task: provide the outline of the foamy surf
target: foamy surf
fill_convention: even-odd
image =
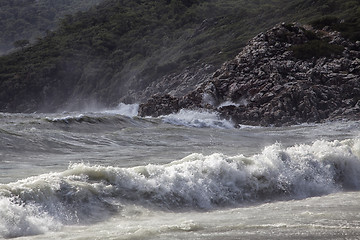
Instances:
[[[53,217],[45,212],[40,210],[41,208],[35,204],[31,203],[26,204],[22,202],[15,197],[0,197],[0,236],[6,238],[13,238],[23,236],[36,235],[44,233],[50,231],[55,231],[61,229],[61,223]]]
[[[159,117],[165,122],[170,124],[190,127],[203,128],[217,128],[230,129],[234,128],[234,124],[230,121],[220,118],[217,113],[205,111],[201,111],[181,109],[178,113],[175,113]]]
[[[138,115],[139,104],[130,104],[120,103],[116,108],[103,110],[101,111],[100,112],[108,114],[117,114],[129,117],[134,117]]]
[[[285,148],[278,144],[269,145],[259,154],[251,156],[229,156],[219,153],[210,155],[192,154],[180,160],[163,165],[148,165],[129,168],[120,168],[108,166],[94,166],[81,163],[70,165],[67,171],[56,173],[51,173],[33,177],[7,184],[0,185],[0,237],[14,237],[37,234],[58,229],[67,224],[76,224],[93,223],[119,213],[128,205],[136,205],[148,208],[167,211],[211,210],[223,207],[237,207],[248,204],[272,201],[304,198],[323,195],[346,190],[360,190],[360,139],[351,139],[342,141],[316,141],[310,145],[301,145]]]
[[[64,123],[69,124],[75,122],[84,122],[87,118],[88,120],[91,119],[83,114],[76,114],[70,115],[71,114],[63,116],[57,117],[46,117],[45,119],[50,122],[59,123]]]

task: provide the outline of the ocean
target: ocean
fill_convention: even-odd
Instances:
[[[138,106],[121,104],[116,109],[96,109],[80,112],[18,114],[0,113],[0,238],[35,239],[231,239],[359,239],[360,232],[360,121],[337,121],[318,124],[305,124],[283,127],[265,127],[241,126],[234,128],[231,122],[219,119],[214,113],[183,110],[178,113],[156,118],[141,118],[136,116]]]

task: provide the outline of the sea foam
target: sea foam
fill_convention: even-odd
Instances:
[[[17,197],[12,197],[8,198],[4,197],[0,197],[0,237],[11,238],[18,237],[26,235],[36,235],[44,233],[48,231],[53,231],[57,230],[61,227],[61,223],[48,214],[40,210],[36,204],[29,203],[27,204],[22,203],[15,198]]]
[[[222,128],[229,129],[234,128],[234,124],[230,121],[220,118],[217,113],[213,112],[191,110],[181,109],[178,113],[168,114],[170,115],[161,116],[161,119],[166,123],[177,125],[192,127],[203,128]]]
[[[129,117],[133,117],[137,116],[139,107],[139,104],[130,104],[120,103],[116,108],[110,109],[105,110],[101,111],[102,113],[113,114],[118,114]]]
[[[360,190],[360,139],[351,139],[342,141],[329,141],[319,140],[309,145],[301,145],[285,148],[280,144],[274,144],[267,147],[259,154],[248,156],[241,155],[229,156],[219,153],[208,155],[194,153],[180,160],[163,165],[148,165],[129,168],[121,168],[109,166],[96,166],[80,163],[70,165],[67,171],[56,173],[51,173],[33,177],[7,184],[0,185],[0,234],[4,237],[11,237],[35,234],[47,231],[55,230],[65,224],[89,223],[98,221],[120,212],[127,205],[135,205],[169,211],[185,211],[197,209],[210,210],[222,207],[238,207],[244,204],[260,203],[266,201],[297,199],[328,194],[344,190]]]

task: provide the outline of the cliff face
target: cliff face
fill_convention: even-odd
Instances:
[[[144,116],[148,115],[155,116],[176,112],[183,108],[202,109],[218,112],[222,117],[233,120],[235,124],[268,125],[283,125],[307,122],[317,122],[339,118],[360,118],[360,43],[348,41],[341,37],[340,33],[323,30],[315,30],[310,27],[284,23],[276,26],[269,30],[254,37],[244,49],[232,60],[227,62],[207,80],[187,95],[179,97],[168,95],[161,96],[156,95],[140,106],[139,115]]]

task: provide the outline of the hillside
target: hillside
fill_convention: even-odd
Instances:
[[[19,40],[27,40],[33,43],[36,39],[45,35],[47,31],[51,31],[56,28],[60,18],[61,18],[67,14],[73,14],[77,12],[86,10],[103,0],[22,0],[2,0],[0,3],[0,55],[4,53],[8,52],[14,48],[14,43]]]
[[[360,5],[359,1],[333,1],[329,0],[315,1],[298,0],[294,1],[278,0],[267,1],[229,0],[222,1],[178,0],[148,1],[107,0],[86,12],[81,12],[64,18],[56,31],[50,32],[31,46],[25,46],[16,52],[0,58],[0,111],[19,112],[69,110],[81,109],[90,105],[105,106],[112,106],[122,102],[130,103],[143,101],[156,92],[166,93],[175,89],[178,94],[184,94],[197,84],[207,79],[209,74],[225,61],[234,58],[252,37],[280,22],[287,21],[313,22],[319,25],[324,24],[324,20],[332,19],[331,26],[343,32],[346,37],[357,40],[359,27]],[[325,16],[333,16],[329,18],[320,19]]]
[[[235,58],[227,62],[206,81],[193,91],[186,95],[177,97],[166,95],[155,95],[145,103],[140,105],[139,116],[159,116],[178,112],[183,109],[191,109],[217,112],[219,116],[230,120],[236,125],[274,125],[278,126],[311,122],[318,122],[337,119],[360,119],[360,41],[355,43],[346,39],[338,32],[330,30],[318,30],[307,25],[291,24],[282,23],[254,37],[249,43]]]

